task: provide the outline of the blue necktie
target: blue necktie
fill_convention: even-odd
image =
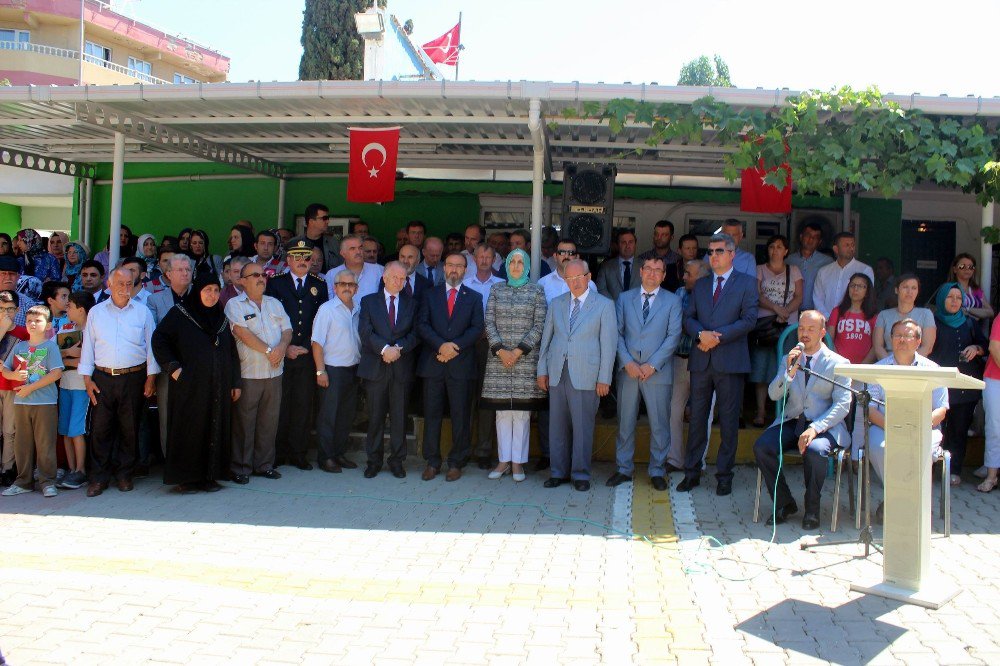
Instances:
[[[573,306],[570,317],[569,324],[569,328],[571,332],[575,327],[576,320],[577,320],[580,308],[580,302],[578,298],[573,298]]]
[[[643,293],[644,300],[642,305],[642,309],[643,323],[646,323],[649,314],[650,306],[649,304],[652,294],[648,293]]]

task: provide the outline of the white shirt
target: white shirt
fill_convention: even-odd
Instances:
[[[336,367],[352,367],[360,363],[360,340],[358,330],[359,307],[356,303],[353,309],[349,309],[339,297],[326,301],[318,310],[313,324],[312,342],[319,344],[323,349],[323,356],[325,365]]]
[[[364,296],[376,293],[379,289],[379,284],[385,268],[379,264],[363,263],[361,270],[356,273],[355,279],[358,284],[358,288],[353,300],[358,303]],[[325,278],[328,288],[328,296],[331,301],[337,298],[334,286],[336,276],[342,271],[346,269],[346,265],[342,264],[326,272]]]
[[[645,299],[644,295],[648,293],[649,295],[648,302],[650,307],[652,306],[658,294],[660,288],[658,285],[652,292],[648,292],[640,286],[640,306]]]
[[[557,297],[570,291],[567,282],[554,270],[553,272],[543,277],[538,281],[538,285],[544,289],[547,304]],[[589,281],[589,290],[596,292],[597,288],[593,281]]]
[[[229,300],[225,307],[225,315],[233,327],[240,326],[252,333],[269,347],[276,347],[280,341],[283,331],[292,329],[290,320],[280,301],[270,296],[263,296],[260,308],[243,292]],[[264,352],[253,350],[236,337],[236,344],[241,366],[241,377],[248,379],[269,379],[283,375],[283,361],[276,367],[272,366]]]
[[[872,268],[854,258],[843,268],[835,261],[821,268],[816,275],[813,294],[813,307],[828,318],[833,310],[842,300],[846,292],[851,276],[857,273],[864,273],[874,284],[874,276]]]
[[[118,308],[111,299],[99,303],[91,309],[83,335],[81,354],[78,369],[80,375],[92,376],[97,365],[118,370],[146,363],[148,376],[159,373],[160,369],[152,353],[151,338],[155,326],[152,313],[147,307],[133,298],[122,308]]]
[[[728,271],[720,276],[713,272],[710,274],[712,282],[711,291],[714,299],[715,290],[718,288],[722,290],[730,278],[735,268],[731,267]],[[721,287],[719,283],[719,277],[722,277]]]
[[[579,301],[579,307],[581,311],[590,292],[589,290],[577,297],[575,297],[570,293],[569,310],[570,317],[574,308],[574,301]]]
[[[504,280],[491,274],[489,278],[485,281],[478,280],[478,272],[474,269],[471,275],[467,273],[463,283],[470,288],[474,290],[481,295],[483,302],[484,312],[486,307],[492,285],[505,282]]]

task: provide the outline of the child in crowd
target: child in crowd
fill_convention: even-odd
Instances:
[[[54,497],[58,494],[54,480],[56,472],[56,433],[58,418],[57,410],[58,392],[55,384],[60,378],[64,367],[58,347],[54,341],[49,339],[53,316],[47,306],[35,305],[26,312],[27,341],[18,341],[3,363],[2,374],[6,379],[23,382],[15,387],[14,409],[15,427],[18,434],[15,438],[15,459],[18,475],[14,483],[0,494],[10,496],[31,492],[33,484],[33,472],[37,462],[39,483],[44,497]]]
[[[14,446],[15,427],[14,418],[14,382],[0,376],[0,432],[2,432],[2,462],[0,462],[0,485],[6,487],[12,484],[16,476],[14,468],[15,463]],[[27,329],[22,326],[15,326],[13,320],[19,308],[20,300],[19,295],[13,291],[0,291],[0,360],[6,359],[13,347],[18,341],[27,339]]]
[[[50,337],[55,337],[63,328],[72,329],[67,313],[70,291],[70,286],[66,282],[51,281],[43,284],[41,295],[41,303],[49,308],[52,314],[52,327],[50,331]]]
[[[86,484],[86,428],[89,400],[84,381],[77,371],[81,352],[82,336],[90,309],[96,304],[93,295],[85,292],[74,292],[68,299],[68,313],[69,327],[59,331],[56,338],[65,367],[59,387],[58,435],[63,438],[68,468],[68,472],[58,484],[61,488],[76,489]]]

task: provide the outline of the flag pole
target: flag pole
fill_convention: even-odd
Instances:
[[[458,81],[459,73],[459,62],[461,47],[461,39],[459,39],[459,45],[457,45],[458,52],[456,56],[455,73],[455,81]],[[461,34],[462,15],[462,11],[459,14],[458,27],[459,25],[459,38]]]

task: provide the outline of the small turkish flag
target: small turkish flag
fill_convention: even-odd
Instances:
[[[373,203],[393,201],[400,127],[392,128],[349,128],[350,135],[349,166],[347,196],[347,201],[361,203]]]
[[[791,202],[792,190],[791,171],[787,164],[767,170],[763,169],[762,163],[756,168],[744,169],[741,173],[741,193],[740,210],[745,212],[766,213],[789,213],[792,209]],[[780,190],[764,181],[766,175],[783,168],[787,175],[785,187]]]
[[[432,62],[452,66],[457,66],[460,47],[460,22],[450,30],[440,37],[427,43],[422,46]]]

